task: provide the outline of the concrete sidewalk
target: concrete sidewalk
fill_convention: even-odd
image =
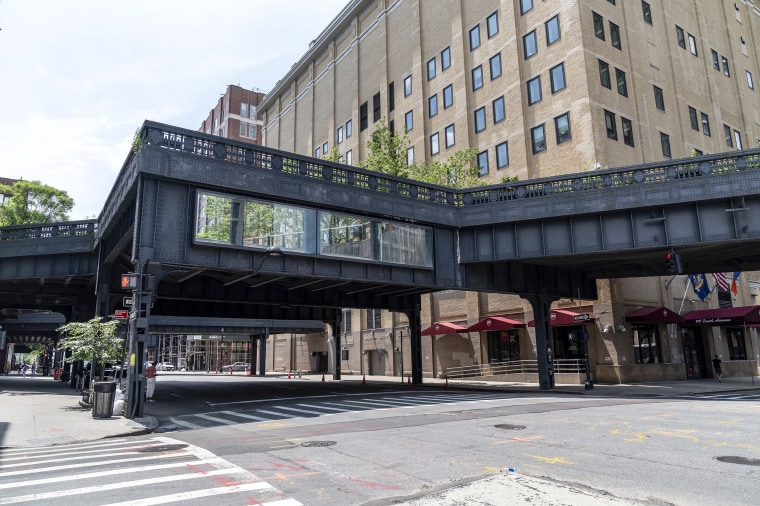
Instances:
[[[32,447],[94,440],[110,437],[141,434],[149,432],[158,426],[156,418],[150,416],[151,405],[146,405],[143,418],[130,420],[118,415],[107,418],[93,418],[91,410],[80,406],[81,393],[48,376],[25,377],[14,373],[0,377],[0,447]],[[464,389],[534,394],[538,395],[559,394],[610,397],[640,396],[663,397],[696,394],[714,394],[724,392],[760,389],[760,379],[744,378],[725,378],[722,383],[709,379],[656,383],[621,385],[595,385],[594,390],[586,390],[583,385],[559,385],[553,390],[541,392],[536,384],[480,381],[476,379],[468,380],[450,380],[423,378],[423,384],[414,388]],[[408,382],[396,377],[343,374],[341,381],[393,384],[409,387]],[[289,381],[322,381],[323,375],[304,375],[300,378],[287,379],[287,373],[267,373],[267,379]],[[323,377],[328,382],[333,381],[330,374]],[[172,373],[189,376],[201,373]]]

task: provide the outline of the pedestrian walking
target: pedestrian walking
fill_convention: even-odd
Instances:
[[[145,371],[146,381],[146,398],[148,402],[153,402],[153,397],[155,389],[156,379],[156,370],[155,366],[153,362],[147,362],[146,373]]]
[[[720,382],[722,382],[721,380],[722,374],[722,370],[721,366],[722,362],[720,358],[717,357],[712,360],[714,368],[715,374],[716,379]]]
[[[22,368],[22,373],[24,378],[26,377],[27,369],[28,369],[28,365],[26,364],[24,364]]]

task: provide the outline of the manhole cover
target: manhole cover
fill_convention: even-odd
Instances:
[[[719,457],[715,457],[717,461],[728,463],[746,465],[756,466],[760,466],[760,459],[751,458],[735,456],[723,456]]]
[[[498,424],[500,425],[495,425],[495,428],[506,430],[522,430],[526,428],[526,427],[521,425],[505,424]]]
[[[334,445],[337,443],[334,441],[311,441],[309,442],[305,442],[301,444],[301,446],[306,447],[325,447]]]
[[[174,451],[186,448],[189,445],[185,444],[167,444],[165,445],[161,445],[146,447],[140,449],[137,451],[144,453],[163,452]]]

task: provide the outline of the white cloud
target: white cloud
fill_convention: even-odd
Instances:
[[[196,130],[229,83],[249,88],[270,89],[308,49],[309,42],[318,36],[349,0],[280,0],[276,1],[204,0],[133,0],[129,2],[104,2],[100,0],[3,0],[0,4],[0,73],[4,82],[0,104],[0,176],[36,180],[67,191],[77,202],[71,219],[81,219],[98,214],[128,153],[134,131],[147,119]]]

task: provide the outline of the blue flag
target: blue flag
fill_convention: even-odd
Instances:
[[[689,275],[690,281],[697,296],[703,301],[706,299],[710,292],[710,291],[705,273],[700,275]]]

